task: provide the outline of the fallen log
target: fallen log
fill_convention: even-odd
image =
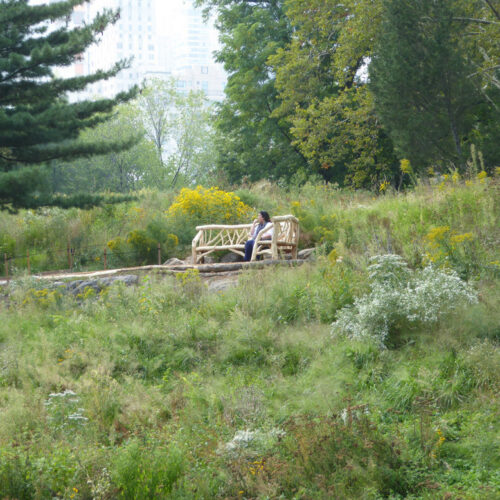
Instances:
[[[208,277],[219,276],[225,273],[233,273],[246,270],[261,269],[271,266],[278,266],[293,267],[301,265],[306,261],[303,260],[270,260],[246,262],[228,263],[200,264],[196,265],[191,264],[166,266],[164,265],[152,265],[90,272],[58,273],[38,275],[33,275],[32,278],[51,281],[81,279],[94,279],[111,277],[126,274],[160,274],[173,275],[195,269],[202,275]],[[0,285],[7,285],[7,281],[4,282],[0,281]]]

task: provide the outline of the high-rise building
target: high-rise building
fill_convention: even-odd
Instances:
[[[120,9],[120,17],[115,24],[107,28],[98,44],[93,45],[82,55],[82,59],[72,66],[61,71],[65,76],[89,74],[101,69],[107,69],[120,59],[132,59],[130,68],[123,70],[114,78],[94,84],[85,91],[85,98],[93,95],[110,96],[127,89],[134,84],[141,84],[146,78],[177,78],[179,90],[187,92],[192,89],[203,90],[210,100],[222,100],[226,77],[221,65],[216,63],[213,58],[213,51],[218,47],[214,28],[203,21],[201,11],[194,8],[190,0],[93,0],[76,8],[70,23],[75,26],[90,22],[97,14],[105,9]]]
[[[178,87],[180,91],[203,90],[211,100],[222,100],[226,77],[221,64],[214,63],[213,52],[217,45],[214,29],[202,19],[201,12],[193,7],[192,4],[186,3],[180,10],[179,21],[173,31],[173,73],[178,82]]]

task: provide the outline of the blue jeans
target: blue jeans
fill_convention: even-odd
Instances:
[[[254,240],[252,239],[250,240],[248,240],[245,244],[245,252],[244,261],[248,262],[249,261],[251,260],[254,244]]]

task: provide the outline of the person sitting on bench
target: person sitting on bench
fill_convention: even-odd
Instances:
[[[249,261],[251,260],[254,244],[258,234],[262,231],[264,231],[261,236],[261,240],[271,240],[273,236],[273,227],[266,229],[271,223],[269,214],[265,211],[259,211],[258,218],[254,221],[249,234],[250,238],[245,245],[245,252],[244,261]]]

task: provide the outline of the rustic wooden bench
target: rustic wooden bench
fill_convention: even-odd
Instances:
[[[244,257],[245,242],[250,238],[249,234],[252,224],[242,224],[240,225],[209,225],[197,226],[197,233],[192,242],[192,252],[193,264],[201,263],[205,257],[215,251],[227,250]],[[261,239],[262,232],[257,235],[253,249],[251,260],[255,261],[258,256],[270,255],[272,259],[278,259],[279,253],[290,252],[293,259],[297,258],[299,235],[299,220],[292,215],[271,217],[271,224],[266,230],[274,228],[272,239]]]

